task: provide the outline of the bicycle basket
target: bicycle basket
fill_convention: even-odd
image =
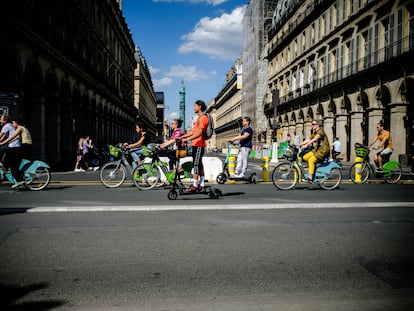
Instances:
[[[295,159],[297,155],[297,151],[292,147],[287,147],[282,150],[282,156],[287,159],[291,159],[291,160]]]
[[[120,153],[120,149],[115,146],[111,145],[109,145],[109,151],[110,155],[116,158],[119,157]]]
[[[367,157],[369,153],[369,149],[364,147],[357,147],[356,146],[355,151],[356,156],[364,159],[367,158]]]
[[[145,157],[152,157],[154,154],[154,150],[151,149],[145,146],[142,146],[142,155]]]

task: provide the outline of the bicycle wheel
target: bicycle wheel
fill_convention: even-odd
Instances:
[[[35,174],[30,174],[26,172],[25,175],[25,182],[26,180],[25,186],[29,189],[35,191],[41,190],[46,188],[47,187],[49,183],[51,178],[51,174],[48,168],[43,167],[39,167],[38,169],[37,167]]]
[[[118,187],[125,181],[126,177],[126,168],[118,161],[113,161],[107,163],[103,165],[100,171],[99,178],[103,185],[109,188],[114,188]]]
[[[299,172],[298,172],[297,168],[293,167],[291,163],[279,163],[274,169],[272,173],[272,181],[275,187],[281,190],[287,190],[291,189],[297,184],[299,176]]]
[[[386,182],[392,184],[398,183],[401,178],[402,174],[402,169],[399,163],[395,163],[391,164],[391,162],[390,162],[383,164],[383,176]]]
[[[148,190],[153,188],[157,185],[160,180],[160,174],[158,168],[150,163],[146,164],[142,164],[135,168],[132,175],[135,186],[142,190]]]
[[[366,163],[368,162],[357,162],[353,163],[350,169],[349,174],[350,178],[354,183],[361,184],[365,183],[369,177],[370,173],[370,169],[368,164]]]
[[[339,186],[340,183],[342,179],[342,176],[340,168],[335,167],[330,170],[329,174],[327,174],[326,179],[324,179],[317,184],[323,189],[328,190],[332,190]]]

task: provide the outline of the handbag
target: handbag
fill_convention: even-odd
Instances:
[[[306,148],[302,149],[298,156],[301,157],[305,156],[305,155],[313,150],[313,146],[311,145],[307,146]]]

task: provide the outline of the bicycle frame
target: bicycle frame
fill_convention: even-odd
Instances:
[[[288,155],[283,156],[288,159],[288,162],[281,162],[280,164],[276,165],[272,173],[272,181],[275,187],[281,190],[290,190],[302,181],[307,180],[309,175],[304,172],[304,168],[301,162],[297,156],[299,150],[295,147],[291,147]],[[317,184],[320,187],[326,190],[332,190],[339,186],[342,177],[340,164],[336,161],[325,161],[316,166],[313,182]]]
[[[151,162],[144,163],[144,165],[146,164],[151,165],[148,167],[148,171],[150,171],[155,167],[158,169],[161,175],[161,181],[167,180],[166,181],[171,184],[175,183],[174,182],[174,178],[176,173],[176,169],[172,170],[167,169],[167,165],[166,162],[162,161],[158,154],[158,150],[157,152],[155,152],[151,159]],[[190,178],[192,177],[191,172],[185,169],[183,170],[184,174],[183,178]]]
[[[25,182],[29,184],[25,186],[31,190],[41,190],[47,187],[50,181],[50,174],[49,170],[50,166],[44,162],[39,160],[30,161],[26,159],[22,159],[20,163],[19,169],[23,172]],[[1,170],[0,168],[0,181],[6,179],[12,184],[17,183],[10,171],[3,171],[4,166],[0,161]],[[33,181],[38,173],[38,169],[44,169],[46,173],[45,176],[48,178],[40,181],[41,183],[37,185],[30,185]]]
[[[377,166],[369,155],[369,151],[368,154],[364,157],[362,161],[358,161],[352,164],[350,170],[350,177],[353,182],[358,183],[363,183],[368,180],[369,176],[371,172],[375,178],[383,177],[387,183],[397,183],[401,178],[402,172],[400,163],[396,161],[389,161],[390,154],[383,156],[383,167],[382,172],[378,170]],[[360,148],[363,146],[357,143],[355,148]],[[371,150],[368,146],[363,148]]]
[[[125,180],[128,174],[132,177],[133,169],[127,158],[128,153],[129,155],[129,150],[125,148],[120,144],[116,147],[121,153],[119,158],[113,161],[108,162],[103,165],[100,170],[99,177],[103,185],[110,188],[115,188],[121,185]]]
[[[314,180],[317,184],[318,183],[327,179],[327,175],[331,173],[330,172],[332,168],[336,168],[341,169],[341,166],[336,161],[328,162],[325,161],[321,163],[316,167],[315,172]],[[292,162],[292,165],[298,169],[300,175],[298,181],[300,182],[302,179],[302,175],[304,179],[308,179],[308,173],[305,173],[303,163],[297,159]]]

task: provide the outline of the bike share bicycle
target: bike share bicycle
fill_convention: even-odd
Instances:
[[[131,177],[133,170],[129,160],[130,156],[129,149],[125,148],[121,142],[115,146],[109,144],[109,153],[115,160],[106,163],[101,167],[99,175],[100,180],[103,185],[109,188],[115,188],[120,186],[126,178],[128,172]]]
[[[147,158],[151,158],[151,162],[141,164],[135,168],[132,174],[135,186],[142,190],[148,190],[153,188],[159,185],[163,186],[165,185],[164,181],[166,181],[170,184],[173,184],[176,172],[176,170],[167,170],[167,163],[162,161],[159,156],[160,148],[159,146],[153,146],[155,145],[148,147],[143,146],[143,155]],[[179,173],[183,179],[192,178],[192,175],[191,171],[193,167],[192,161],[188,161],[183,163],[179,169]]]
[[[205,186],[202,191],[192,192],[186,191],[187,188],[183,185],[181,178],[180,169],[180,158],[187,156],[187,150],[183,149],[177,149],[176,152],[176,158],[177,158],[176,162],[174,178],[172,185],[172,189],[168,193],[168,200],[176,200],[179,195],[195,195],[202,194],[207,195],[212,198],[219,198],[222,194],[221,190],[214,188],[210,186]],[[179,148],[181,147],[181,141],[176,139],[176,143]]]
[[[289,162],[284,162],[277,164],[272,173],[272,181],[275,187],[281,190],[289,190],[296,186],[299,182],[304,181],[308,178],[308,174],[304,172],[304,168],[298,157],[299,151],[300,151],[298,147],[293,145],[285,148],[282,152],[282,157],[284,158]],[[311,183],[316,183],[321,188],[327,190],[332,190],[338,187],[342,179],[341,167],[337,160],[329,161],[326,158],[325,161],[317,164],[314,177],[314,181]]]
[[[227,179],[235,181],[246,181],[250,184],[254,183],[255,185],[257,182],[257,178],[256,173],[252,173],[247,177],[234,177],[229,173],[228,166],[229,159],[230,157],[233,144],[230,141],[227,153],[225,159],[222,172],[218,174],[216,180],[218,184],[224,184],[227,180]]]
[[[24,186],[30,190],[36,191],[45,189],[49,184],[51,179],[50,166],[44,162],[39,160],[31,161],[26,159],[22,159],[19,168],[23,173]],[[16,182],[9,169],[7,171],[0,161],[0,181],[7,179],[11,184],[15,184]]]
[[[370,151],[372,148],[359,143],[355,143],[355,153],[358,158],[356,162],[352,164],[349,173],[351,179],[354,183],[361,184],[365,183],[368,179],[370,175],[370,171],[377,178],[384,178],[385,182],[392,184],[398,183],[402,176],[402,171],[401,164],[396,161],[391,161],[389,160],[392,153],[387,154],[382,156],[383,160],[383,167],[382,171],[378,170],[377,166],[369,156]]]

